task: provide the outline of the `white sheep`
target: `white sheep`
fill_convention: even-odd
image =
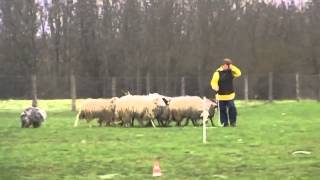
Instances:
[[[199,125],[198,120],[202,119],[201,118],[201,113],[205,110],[203,109],[207,108],[209,112],[209,119],[211,119],[211,122],[213,126],[212,118],[214,115],[214,110],[216,106],[217,105],[213,102],[207,99],[203,99],[197,96],[182,96],[178,97],[175,97],[171,98],[169,104],[170,116],[170,120],[175,121],[179,127],[184,118],[186,121],[184,125],[187,125],[190,119],[192,121],[193,125]]]
[[[75,127],[78,126],[79,119],[85,119],[88,123],[92,120],[97,118],[99,124],[101,127],[103,122],[107,125],[111,125],[109,124],[114,121],[114,114],[115,106],[114,102],[119,98],[115,97],[112,97],[114,98],[106,99],[86,99],[82,104],[77,115],[74,125]]]
[[[134,124],[134,119],[137,119],[141,125],[144,125],[144,122],[148,122],[147,123],[151,122],[154,127],[153,119],[156,119],[157,115],[161,109],[162,108],[166,106],[166,104],[164,100],[160,97],[155,97],[139,95],[127,95],[118,99],[115,103],[115,111],[117,119],[121,121],[123,125],[127,127]]]

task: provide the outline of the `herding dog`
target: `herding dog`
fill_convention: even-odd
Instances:
[[[22,112],[20,116],[21,122],[21,127],[24,128],[28,128],[32,126],[33,128],[37,128],[41,126],[41,124],[46,118],[46,112],[39,108],[35,107],[29,107]]]

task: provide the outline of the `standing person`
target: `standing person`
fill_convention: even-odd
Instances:
[[[220,111],[220,120],[221,124],[225,127],[229,126],[229,120],[230,122],[230,126],[234,127],[236,126],[237,110],[235,105],[234,102],[235,95],[233,83],[233,79],[238,77],[241,76],[241,72],[239,68],[232,64],[232,63],[231,59],[225,58],[222,65],[214,72],[211,82],[211,86],[214,91],[215,96],[219,103]]]

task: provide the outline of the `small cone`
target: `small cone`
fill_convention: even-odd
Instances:
[[[160,167],[159,161],[155,161],[153,167],[153,177],[162,176],[162,175]]]

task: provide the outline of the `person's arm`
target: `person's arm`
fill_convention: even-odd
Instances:
[[[239,68],[232,64],[230,64],[230,68],[234,77],[236,77],[236,78],[241,76],[241,72]]]
[[[216,73],[215,71],[211,80],[211,88],[215,91],[217,92],[219,89],[218,83],[220,76],[219,78],[219,74],[216,70]]]

